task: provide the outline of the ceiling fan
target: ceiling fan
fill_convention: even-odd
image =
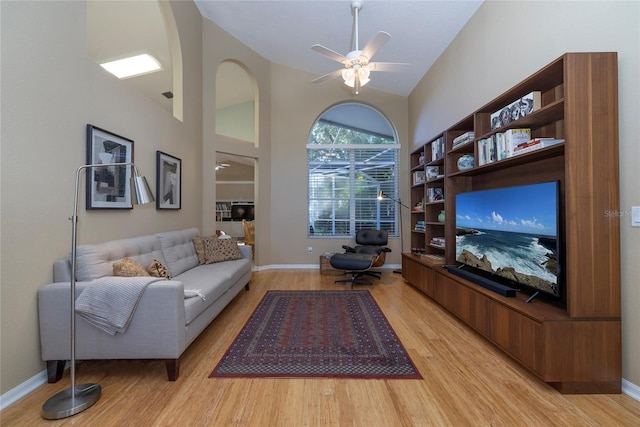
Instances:
[[[367,84],[370,80],[369,76],[371,71],[399,71],[411,64],[405,63],[375,62],[370,62],[374,54],[385,44],[389,41],[391,37],[389,33],[382,31],[378,32],[365,46],[362,50],[359,50],[358,37],[358,14],[362,7],[362,1],[358,0],[354,0],[351,4],[351,8],[354,16],[354,25],[351,48],[354,49],[345,56],[338,53],[328,48],[318,44],[313,45],[311,49],[334,60],[343,64],[345,68],[326,74],[312,81],[315,83],[321,83],[330,79],[342,76],[345,84],[353,89],[354,94],[358,94],[361,87]]]

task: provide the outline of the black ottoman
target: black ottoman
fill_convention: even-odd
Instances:
[[[346,274],[351,274],[351,278],[347,279],[337,280],[334,283],[347,282],[351,283],[351,287],[352,289],[354,284],[360,284],[371,285],[371,282],[359,278],[367,271],[372,268],[375,261],[379,256],[375,254],[351,253],[344,253],[342,254],[334,254],[330,259],[331,266],[335,269],[344,270]]]

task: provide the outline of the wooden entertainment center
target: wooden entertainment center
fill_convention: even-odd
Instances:
[[[411,253],[402,254],[403,278],[504,351],[545,382],[563,393],[621,393],[621,311],[618,137],[618,83],[617,52],[602,53],[567,53],[457,123],[411,153]],[[527,295],[519,292],[515,298],[507,298],[448,272],[441,266],[456,264],[455,194],[463,192],[556,180],[560,182],[561,225],[566,289],[566,305],[540,297],[526,304]],[[514,128],[530,128],[532,138],[545,137],[564,139],[563,143],[479,165],[479,141]],[[492,130],[491,115],[518,99],[538,90],[541,95],[541,106],[531,113]],[[465,154],[474,156],[475,167],[459,170],[457,160]],[[469,141],[454,146],[453,140],[468,132],[474,132]],[[440,141],[444,141],[443,149],[431,149]],[[428,167],[429,171],[424,180],[419,179]]]

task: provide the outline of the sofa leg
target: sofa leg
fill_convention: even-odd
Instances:
[[[245,291],[249,291],[250,289],[250,282],[248,282],[245,286]]]
[[[47,369],[48,383],[55,383],[59,381],[62,377],[65,369],[66,361],[64,360],[52,360],[50,361],[46,361],[47,365]]]
[[[169,382],[170,381],[176,381],[179,375],[179,367],[180,363],[179,359],[170,359],[165,361],[166,368]]]

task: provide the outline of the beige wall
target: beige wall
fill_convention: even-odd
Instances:
[[[637,163],[640,158],[639,130],[640,56],[640,2],[506,2],[486,1],[412,93],[410,97],[410,135],[414,147],[418,146],[508,89],[566,52],[593,51],[617,51],[619,70],[620,150],[621,233],[622,267],[622,316],[623,378],[640,386],[640,294],[640,265],[637,261],[640,250],[640,228],[630,227],[630,207],[640,205],[640,180],[637,173]]]
[[[409,141],[407,131],[407,97],[396,96],[365,87],[358,96],[353,96],[346,86],[337,80],[318,85],[310,83],[318,76],[273,64],[272,75],[272,135],[271,162],[272,180],[271,203],[271,225],[272,239],[270,243],[271,263],[276,265],[319,264],[318,256],[325,252],[335,252],[341,250],[341,244],[353,244],[353,239],[307,238],[308,225],[307,212],[307,157],[306,146],[312,125],[325,110],[336,103],[353,100],[369,104],[385,115],[396,128],[401,146],[400,161],[400,177],[401,199],[408,200],[408,173],[407,169]],[[399,239],[391,239],[388,246],[393,250],[387,257],[387,263],[400,263],[400,248]],[[409,221],[408,212],[404,212],[405,224]],[[313,247],[313,253],[306,252],[308,247]]]
[[[202,190],[200,164],[201,134],[201,17],[192,2],[177,2],[172,5],[182,41],[184,68],[184,123],[174,119],[170,113],[110,75],[87,57],[86,6],[84,2],[55,1],[33,2],[0,2],[2,55],[1,96],[2,121],[1,134],[1,308],[0,393],[5,393],[45,369],[40,357],[36,290],[52,280],[52,261],[69,255],[71,225],[68,219],[72,212],[75,169],[86,162],[85,125],[90,123],[134,140],[134,162],[155,190],[155,150],[160,150],[183,159],[182,211],[156,211],[154,205],[141,206],[131,210],[109,211],[84,211],[84,181],[81,185],[78,240],[82,244],[201,225],[201,196]]]
[[[269,62],[228,34],[215,24],[206,20],[203,24],[203,146],[202,155],[203,189],[202,199],[203,231],[208,234],[216,230],[215,215],[216,187],[215,165],[216,161],[216,151],[248,157],[256,159],[255,177],[256,235],[256,251],[255,260],[256,264],[269,263],[269,251],[267,244],[270,240],[270,228],[271,215],[269,194],[271,185],[270,165],[271,129],[270,101],[271,95],[271,67]],[[215,133],[216,107],[215,97],[216,93],[216,73],[218,65],[222,62],[230,59],[241,64],[255,80],[258,108],[258,128],[256,144],[233,139]]]

